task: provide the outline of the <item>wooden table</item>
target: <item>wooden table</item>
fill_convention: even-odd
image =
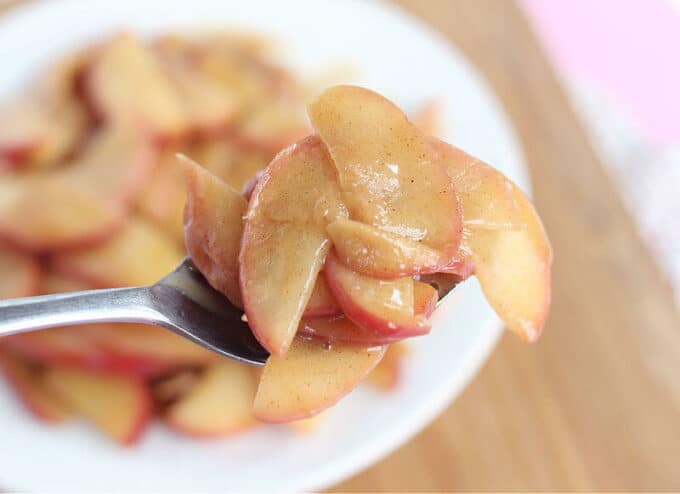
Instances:
[[[419,16],[459,46],[488,79],[511,116],[526,153],[533,180],[537,207],[545,222],[555,250],[553,305],[544,336],[536,346],[526,346],[510,335],[505,336],[479,375],[448,410],[406,446],[372,468],[334,488],[340,491],[549,490],[680,490],[680,317],[674,308],[671,293],[641,242],[632,223],[519,9],[508,0],[399,0],[406,9]]]
[[[507,334],[478,376],[448,410],[412,441],[379,464],[334,488],[339,491],[552,490],[680,490],[680,317],[674,308],[671,293],[648,255],[532,33],[517,7],[508,0],[399,0],[404,7],[419,16],[462,48],[492,84],[513,120],[524,147],[533,178],[537,206],[545,222],[555,249],[553,305],[545,334],[537,345],[528,347]]]

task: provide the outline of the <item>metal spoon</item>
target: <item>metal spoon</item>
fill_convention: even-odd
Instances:
[[[13,334],[60,326],[106,322],[148,323],[165,328],[219,354],[241,362],[259,366],[265,363],[269,354],[256,340],[246,322],[241,319],[242,312],[231,304],[222,294],[211,287],[189,258],[185,258],[174,271],[153,285],[141,287],[95,290],[13,299],[0,301],[0,337]],[[422,277],[422,281],[428,282],[438,289],[440,300],[457,285],[456,277],[435,274]]]
[[[267,351],[258,343],[248,326],[241,318],[242,312],[230,304],[226,298],[210,286],[188,257],[171,273],[151,286],[127,288],[94,290],[44,296],[20,298],[0,301],[0,336],[60,326],[104,322],[128,322],[153,324],[170,330],[208,349],[235,360],[254,365],[263,365],[269,356]]]

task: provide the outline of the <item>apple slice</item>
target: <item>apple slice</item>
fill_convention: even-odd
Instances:
[[[66,167],[60,172],[60,176],[78,188],[94,194],[100,199],[125,206],[135,200],[150,178],[156,163],[156,150],[148,139],[136,129],[121,126],[115,127],[104,127],[91,138],[77,160]]]
[[[359,325],[384,335],[393,336],[397,334],[403,337],[427,334],[431,326],[425,316],[414,313],[414,282],[412,278],[406,277],[390,280],[382,280],[361,275],[342,265],[333,253],[329,253],[323,270],[330,289],[346,316]]]
[[[21,99],[4,105],[0,110],[0,165],[4,162],[6,168],[14,169],[30,161],[37,154],[39,149],[47,140],[49,133],[50,123],[48,114],[36,104],[27,99]]]
[[[0,245],[0,300],[10,298],[30,296],[37,293],[41,279],[41,272],[39,264],[33,257],[14,251],[7,249]]]
[[[387,347],[366,348],[359,346],[349,346],[335,345],[330,348],[325,347],[323,343],[297,338],[293,342],[284,356],[271,356],[265,365],[257,391],[253,407],[256,418],[265,422],[285,422],[302,419],[313,415],[331,406],[360,383],[383,357]]]
[[[461,232],[461,216],[456,193],[443,166],[434,159],[432,147],[420,131],[413,126],[395,105],[375,92],[362,88],[350,86],[338,86],[327,89],[307,110],[313,125],[328,148],[337,169],[340,183],[348,208],[353,219],[418,241],[449,256],[454,255],[460,242]]]
[[[306,319],[301,322],[298,333],[303,336],[312,337],[325,342],[351,344],[369,346],[384,345],[397,342],[407,337],[416,336],[412,333],[404,334],[397,331],[389,335],[381,334],[367,328],[358,325],[343,315],[338,317],[333,317]],[[438,300],[437,291],[431,286],[425,283],[414,282],[414,313],[428,317],[432,314]]]
[[[445,166],[457,192],[462,210],[464,226],[469,229],[507,229],[512,230],[525,228],[521,214],[514,196],[512,183],[500,172],[480,160],[449,144],[435,138],[430,138],[430,142],[437,153],[437,159]]]
[[[217,354],[189,341],[165,329],[151,325],[122,323],[118,324],[102,324],[96,329],[95,336],[100,348],[114,357],[127,360],[132,364],[137,362],[146,362],[149,369],[170,369],[185,366],[193,366],[206,364],[218,358]],[[130,370],[135,370],[133,365]]]
[[[407,349],[404,344],[398,343],[389,346],[384,357],[368,376],[366,380],[366,383],[383,391],[393,391],[398,385],[402,376],[403,362],[407,354]]]
[[[208,141],[200,144],[192,151],[192,157],[210,172],[237,190],[242,190],[248,180],[249,180],[266,167],[271,158],[260,152],[238,145],[234,139],[221,139]]]
[[[56,397],[51,394],[41,381],[39,376],[28,364],[3,350],[0,354],[0,368],[10,385],[26,408],[36,417],[46,422],[53,423],[59,423],[65,421],[70,415],[69,408]]]
[[[450,261],[439,252],[417,241],[388,232],[364,223],[346,219],[341,219],[330,224],[327,230],[339,260],[346,266],[361,274],[375,278],[392,279],[416,274],[436,272]]]
[[[243,306],[239,282],[239,254],[243,229],[243,218],[249,205],[238,192],[185,156],[180,155],[179,159],[184,175],[187,187],[187,201],[185,213],[185,240],[187,249],[195,265],[208,281],[212,287],[224,294],[238,308]]]
[[[167,424],[175,430],[192,437],[217,437],[229,435],[248,429],[258,424],[253,415],[252,405],[257,388],[257,378],[252,368],[243,364],[225,359],[207,368],[195,384],[188,392],[169,408],[164,417]]]
[[[51,175],[42,176],[6,177],[0,180],[0,237],[12,244],[33,252],[45,252],[92,245],[116,233],[117,229],[122,225],[124,218],[122,209],[101,200],[89,191],[78,188]]]
[[[475,272],[486,298],[508,328],[527,342],[534,342],[540,335],[550,306],[552,250],[550,243],[539,217],[531,203],[517,187],[513,185],[512,190],[521,215],[521,220],[527,227],[522,230],[473,230],[466,240],[475,266]]]
[[[151,285],[172,271],[183,258],[183,254],[176,244],[166,235],[151,225],[138,219],[131,219],[126,227],[113,238],[106,242],[91,248],[59,253],[55,255],[52,261],[55,269],[99,288]]]
[[[128,34],[119,34],[103,45],[92,61],[85,75],[84,82],[86,95],[96,113],[108,122],[145,128],[151,135],[161,140],[174,138],[184,133],[188,127],[188,122],[179,96],[151,50],[143,45],[140,40]]]
[[[237,110],[237,102],[231,92],[227,90],[220,84],[212,79],[207,77],[190,64],[183,60],[179,60],[175,57],[163,56],[165,72],[176,89],[190,124],[191,128],[203,133],[212,133],[226,127],[234,117]]]
[[[240,253],[240,281],[244,307],[250,327],[261,344],[273,355],[283,355],[292,340],[311,294],[329,246],[326,230],[327,224],[347,215],[336,180],[336,172],[324,145],[317,136],[310,136],[281,152],[266,169],[256,186],[249,204]]]
[[[343,312],[330,291],[324,276],[318,276],[315,285],[303,315],[304,318],[326,317],[339,315]]]
[[[123,445],[131,445],[138,440],[152,414],[153,407],[150,392],[143,380],[134,377],[106,375],[72,368],[60,367],[51,367],[46,371],[45,380],[47,387],[65,401],[70,408],[90,421],[101,431]]]

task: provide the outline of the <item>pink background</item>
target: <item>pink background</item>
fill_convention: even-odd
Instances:
[[[680,5],[669,0],[519,0],[558,70],[566,79],[591,81],[603,87],[637,121],[647,138],[658,143],[666,143],[680,140]]]

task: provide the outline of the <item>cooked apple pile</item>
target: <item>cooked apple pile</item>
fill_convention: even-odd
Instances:
[[[475,273],[488,300],[509,329],[528,342],[534,342],[541,333],[550,302],[551,247],[536,211],[523,193],[498,171],[445,142],[424,135],[393,103],[368,89],[338,85],[327,90],[307,108],[315,133],[282,150],[258,177],[247,202],[240,193],[189,159],[180,157],[189,190],[184,225],[188,252],[211,284],[245,312],[246,319],[256,338],[272,354],[263,370],[254,401],[254,414],[262,421],[279,422],[306,418],[331,405],[363,380],[383,357],[388,345],[407,338],[427,334],[438,295],[433,286],[451,286]]]
[[[187,193],[201,197],[201,202],[188,204],[193,229],[206,235],[188,246],[210,281],[236,304],[241,305],[237,257],[248,200],[228,192],[244,189],[244,198],[253,192],[254,178],[274,157],[276,152],[311,132],[303,112],[309,85],[277,65],[270,52],[271,40],[252,36],[216,33],[197,36],[166,35],[147,42],[127,33],[118,35],[68,55],[45,70],[14,101],[0,102],[0,299],[99,288],[134,286],[152,283],[175,267],[186,254],[182,217]],[[136,324],[97,324],[57,328],[0,339],[0,371],[29,413],[47,424],[82,418],[121,445],[137,441],[151,420],[157,417],[173,431],[191,437],[223,437],[261,424],[252,410],[261,370],[227,361],[160,328]],[[399,379],[401,349],[393,347],[371,381],[382,389],[392,388]],[[308,317],[341,313],[326,284],[320,281],[305,310]],[[178,151],[197,159],[214,180],[196,179],[186,184],[175,156]],[[204,218],[191,212],[197,205],[215,213]],[[301,421],[293,429],[310,429],[311,422]],[[319,323],[313,330],[320,334],[327,328]],[[424,123],[430,120],[431,110],[422,113]],[[264,382],[275,384],[268,369]],[[304,341],[296,351],[304,356]]]

